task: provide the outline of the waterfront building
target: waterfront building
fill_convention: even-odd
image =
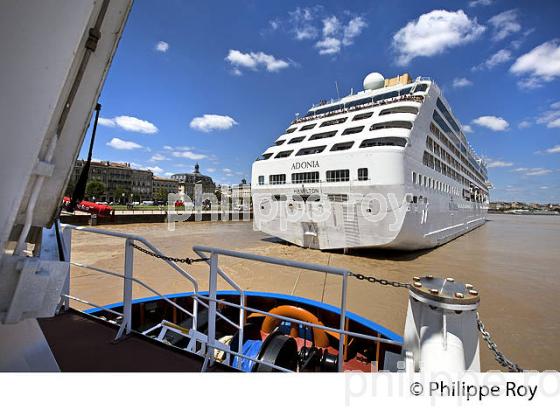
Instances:
[[[157,177],[159,176],[153,176],[152,184],[153,192],[152,196],[154,200],[159,200],[166,201],[169,193],[175,193],[179,192],[179,183],[176,179]]]
[[[88,177],[88,184],[93,181],[101,182],[103,189],[95,198],[96,201],[125,203],[133,201],[152,200],[152,184],[153,172],[146,170],[132,168],[130,163],[125,163],[106,161],[91,161]],[[79,178],[86,161],[82,160],[77,160],[68,185],[68,193],[71,193]]]
[[[177,181],[178,185],[178,192],[188,197],[194,201],[195,189],[196,184],[201,185],[202,189],[202,193],[210,193],[215,194],[216,186],[211,177],[201,173],[199,164],[197,162],[192,173],[183,173],[173,174],[171,177],[172,180]]]

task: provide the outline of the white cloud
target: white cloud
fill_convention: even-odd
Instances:
[[[342,47],[352,45],[356,37],[360,35],[363,30],[367,25],[366,21],[361,17],[355,17],[348,21],[348,23],[344,26],[336,16],[329,16],[322,20],[323,25],[322,32],[322,39],[316,42],[315,46],[319,51],[319,55],[331,55],[339,53]]]
[[[489,19],[489,23],[493,26],[493,39],[496,41],[502,40],[511,34],[518,32],[522,29],[521,25],[518,21],[518,14],[517,10],[513,9],[512,10],[508,10],[498,14]]]
[[[343,47],[352,45],[354,41],[363,31],[367,27],[367,23],[363,17],[359,16],[354,16],[348,11],[334,15],[325,13],[323,6],[315,6],[313,7],[299,7],[288,13],[289,17],[287,21],[281,23],[277,19],[273,21],[279,25],[287,27],[287,31],[293,35],[295,39],[299,41],[308,40],[316,40],[314,46],[321,55],[333,55],[339,53]]]
[[[152,171],[152,173],[159,175],[161,175],[162,174],[164,170],[161,168],[157,166],[152,166],[154,167],[146,167],[146,169]]]
[[[443,10],[435,10],[422,15],[416,20],[409,22],[394,35],[392,44],[397,53],[397,64],[403,66],[409,64],[412,59],[423,56],[427,57],[440,54],[449,49],[474,41],[485,31],[485,27],[479,24],[475,18],[471,19],[461,10],[454,12]]]
[[[493,2],[493,0],[472,0],[468,2],[469,7],[471,7],[484,6],[488,6],[492,4]]]
[[[337,54],[341,49],[341,42],[338,38],[328,37],[316,42],[315,46],[319,51],[319,55],[326,55]]]
[[[201,117],[196,117],[191,120],[190,125],[191,128],[200,131],[205,132],[209,132],[213,130],[225,130],[229,129],[238,124],[232,117],[228,116],[212,114],[205,114]]]
[[[210,168],[212,167],[206,169],[206,171],[210,173],[212,173],[216,172],[216,169],[214,168]]]
[[[551,109],[546,111],[539,116],[535,121],[539,124],[546,124],[546,128],[560,128],[560,102],[557,102],[550,105]]]
[[[462,125],[462,129],[464,133],[473,133],[473,130],[471,126],[469,125]]]
[[[522,120],[518,125],[518,128],[522,129],[529,128],[531,126],[531,122],[526,120]]]
[[[343,45],[347,46],[353,44],[354,38],[360,35],[367,26],[366,21],[361,17],[354,17],[346,25],[343,30],[343,36],[342,41]]]
[[[176,151],[172,152],[172,156],[179,158],[184,158],[192,160],[198,160],[203,159],[207,157],[206,155],[192,152],[193,151]]]
[[[169,45],[167,42],[163,41],[160,41],[156,44],[155,49],[156,51],[164,53],[168,51],[169,47]]]
[[[553,171],[552,170],[545,168],[537,167],[539,168],[528,168],[522,167],[524,168],[517,168],[513,171],[517,172],[522,173],[527,176],[540,176],[549,174]]]
[[[492,160],[487,163],[487,168],[492,168],[509,167],[513,165],[513,164],[514,163],[505,161],[497,160]]]
[[[116,125],[115,121],[112,119],[107,118],[99,117],[98,122],[99,125],[110,127],[115,127]]]
[[[264,67],[269,72],[277,72],[290,66],[289,62],[280,59],[276,59],[274,56],[260,52],[255,53],[255,52],[244,53],[238,50],[230,49],[228,54],[225,59],[227,61],[233,66],[233,73],[236,75],[241,75],[241,71],[240,68],[245,68],[257,71],[260,67]]]
[[[111,141],[107,142],[106,145],[111,147],[112,148],[120,150],[130,150],[142,148],[142,146],[132,141],[126,141],[116,137],[111,139]]]
[[[452,86],[455,88],[460,88],[470,86],[474,83],[468,79],[463,77],[464,78],[454,78]]]
[[[556,145],[552,147],[547,149],[546,152],[549,153],[560,153],[560,145]]]
[[[526,88],[531,89],[540,87],[545,82],[549,82],[560,76],[560,39],[554,39],[537,46],[527,53],[519,57],[510,68],[510,72],[519,76],[527,76],[519,81],[518,84],[521,88]]]
[[[494,131],[504,131],[509,127],[509,123],[504,119],[500,117],[492,116],[481,116],[472,121],[473,123],[483,127],[485,127]]]
[[[160,161],[168,160],[168,158],[162,154],[156,153],[149,159],[153,162]]]
[[[149,134],[158,133],[158,128],[151,122],[134,117],[130,116],[118,116],[111,119],[105,118],[99,118],[98,124],[109,127],[118,127],[126,131],[136,132],[140,133]]]
[[[311,40],[317,38],[318,34],[318,29],[314,26],[313,22],[321,10],[321,6],[315,6],[317,7],[303,8],[298,7],[293,11],[289,13],[289,19],[288,23],[290,27],[290,31],[293,33],[296,40]]]
[[[511,51],[505,49],[501,49],[496,52],[485,61],[477,66],[473,67],[473,70],[490,69],[494,68],[497,65],[504,63],[512,59]]]
[[[327,37],[335,35],[340,31],[340,26],[341,26],[340,22],[336,16],[331,16],[324,19],[323,20],[323,26],[322,33],[324,37]]]

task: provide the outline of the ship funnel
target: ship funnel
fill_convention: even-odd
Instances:
[[[385,79],[384,79],[383,75],[377,72],[373,72],[369,74],[364,78],[363,82],[363,86],[365,90],[373,90],[381,88],[383,88],[385,83]]]

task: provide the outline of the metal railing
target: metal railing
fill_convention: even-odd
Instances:
[[[343,371],[345,338],[349,336],[369,340],[373,342],[401,346],[402,343],[386,338],[353,332],[346,329],[347,287],[348,277],[352,275],[348,269],[258,255],[206,246],[194,246],[193,251],[209,265],[208,295],[200,292],[198,281],[190,274],[168,259],[153,245],[141,236],[89,227],[81,227],[70,225],[61,225],[65,258],[72,266],[123,279],[122,313],[104,306],[77,297],[70,294],[70,277],[66,282],[62,293],[61,306],[68,308],[70,300],[89,305],[121,317],[116,339],[132,331],[133,283],[137,284],[192,318],[192,325],[188,330],[165,320],[142,333],[146,335],[159,330],[156,339],[162,341],[168,331],[177,333],[189,339],[186,350],[204,357],[203,371],[215,361],[215,352],[222,351],[227,358],[225,364],[232,365],[231,356],[238,356],[237,367],[241,368],[241,358],[278,370],[290,372],[290,370],[243,354],[244,332],[245,320],[247,312],[268,316],[312,329],[317,329],[338,334],[338,370]],[[340,315],[338,327],[331,327],[321,324],[308,322],[246,306],[246,293],[219,265],[219,256],[223,256],[323,273],[340,277],[342,281],[340,297]],[[191,312],[168,297],[134,276],[134,242],[141,243],[148,249],[155,253],[192,285],[194,291],[192,295],[193,305]],[[74,230],[124,239],[124,274],[122,274],[71,260],[71,233]],[[239,335],[237,346],[229,346],[216,339],[216,322],[221,318],[237,330]],[[223,279],[239,296],[239,303],[218,298],[218,278]],[[205,334],[197,329],[197,320],[199,305],[204,306],[208,311],[208,327]],[[217,309],[218,305],[228,306],[239,310],[237,320],[232,320]]]
[[[147,248],[156,253],[161,253],[155,246],[141,236],[95,228],[61,224],[63,236],[65,259],[70,265],[123,279],[123,304],[122,321],[115,339],[118,339],[132,331],[132,319],[133,283],[138,284],[192,318],[192,328],[196,330],[197,324],[198,306],[200,302],[197,298],[193,298],[193,305],[192,312],[182,307],[141,280],[134,277],[133,271],[134,259],[134,242],[140,242]],[[125,239],[124,254],[124,274],[117,273],[90,265],[71,261],[71,237],[70,232],[73,230]],[[71,299],[115,314],[115,312],[92,302],[70,295],[70,276],[63,287],[61,306],[68,308]],[[199,293],[199,285],[195,278],[172,261],[164,260],[170,266],[191,284],[195,295]]]

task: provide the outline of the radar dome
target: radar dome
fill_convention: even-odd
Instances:
[[[363,82],[363,86],[365,90],[373,90],[381,88],[384,86],[385,79],[384,79],[383,75],[377,72],[372,72],[366,76]]]

